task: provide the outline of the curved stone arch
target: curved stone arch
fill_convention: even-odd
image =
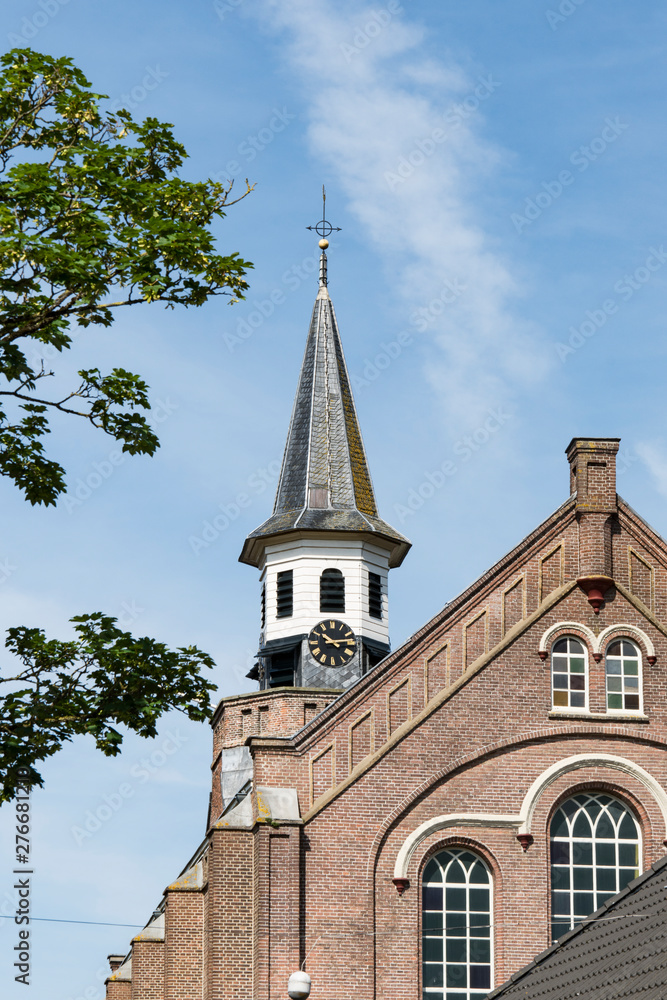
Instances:
[[[597,653],[596,640],[595,635],[591,629],[586,626],[576,622],[562,621],[551,625],[542,635],[538,648],[538,652],[546,652],[553,636],[559,631],[576,632],[583,634],[586,638],[593,650]]]
[[[600,753],[571,756],[554,764],[535,779],[525,796],[519,814],[491,814],[455,813],[432,817],[407,836],[399,849],[394,866],[394,878],[406,878],[411,860],[418,845],[432,833],[457,825],[516,829],[517,833],[529,833],[533,815],[539,799],[545,790],[564,773],[585,767],[605,766],[633,776],[650,792],[657,803],[667,828],[667,793],[650,773],[627,759],[610,754]],[[387,819],[376,835],[369,857],[370,865],[375,866],[380,853],[380,844],[393,825],[408,808],[439,781],[458,770],[464,765],[491,755],[498,749],[509,749],[535,742],[547,736],[610,736],[611,730],[600,727],[583,729],[574,726],[548,730],[540,730],[508,742],[500,742],[463,757],[425,782],[400,804]],[[648,740],[622,727],[614,727],[614,734],[653,744],[664,748],[667,744],[665,739],[652,737]]]
[[[595,640],[595,653],[602,653],[608,640],[612,635],[617,634],[627,635],[635,640],[644,647],[647,657],[653,657],[656,655],[654,645],[647,633],[635,625],[627,623],[622,623],[609,626],[603,630]]]
[[[537,805],[544,791],[562,775],[581,768],[598,766],[620,771],[637,779],[652,795],[659,807],[667,830],[667,794],[660,784],[648,771],[631,761],[612,754],[599,753],[575,755],[558,762],[547,769],[535,779],[525,796],[520,811],[521,825],[517,833],[530,833],[533,816]]]
[[[460,814],[448,814],[432,818],[423,823],[407,837],[400,849],[397,856],[394,869],[394,878],[405,878],[406,874],[415,851],[419,844],[430,835],[453,826],[505,828],[516,828],[521,821],[520,816],[514,815],[458,813]]]

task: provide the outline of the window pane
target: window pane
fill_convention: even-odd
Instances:
[[[597,888],[600,890],[609,890],[614,893],[616,892],[616,871],[612,868],[602,869],[602,868],[597,871]]]
[[[467,936],[467,924],[466,915],[462,913],[455,913],[447,912],[446,917],[446,932],[448,937],[461,936]]]
[[[584,890],[593,888],[593,872],[591,867],[577,867],[573,869],[573,877],[572,882],[574,890]]]
[[[425,986],[443,987],[443,968],[442,964],[436,964],[424,963],[424,970],[423,977]]]
[[[559,866],[554,866],[552,870],[552,888],[565,890],[570,888],[570,871],[569,867]]]
[[[423,931],[422,948],[424,997],[436,1000],[480,1000],[491,987],[491,919],[490,874],[485,864],[477,855],[456,848],[440,852],[430,860],[424,871],[422,886],[424,909],[422,915]],[[435,866],[445,874],[441,885],[429,885],[427,880],[437,877]],[[445,927],[441,934],[434,933],[434,918],[439,918],[438,928]]]
[[[627,812],[619,826],[619,837],[624,840],[634,839],[636,836],[636,825],[631,815]],[[633,843],[632,845],[620,845],[621,864],[627,864],[627,860],[623,860],[625,855],[628,850],[633,852],[631,863],[634,864],[638,861],[636,856],[637,848]]]
[[[442,874],[441,869],[435,859],[431,859],[428,863],[424,871],[423,880],[425,883],[442,882]]]
[[[552,913],[559,915],[569,915],[571,911],[570,906],[571,898],[569,893],[559,892],[554,892],[552,895]]]
[[[442,909],[442,898],[443,892],[441,887],[424,885],[423,888],[423,907],[425,910]]]
[[[480,862],[476,862],[470,872],[470,883],[479,883],[488,884],[489,878],[487,870]]]
[[[458,962],[465,961],[467,956],[467,943],[465,939],[455,938],[447,941],[447,949],[446,953],[448,962]]]
[[[425,938],[423,945],[424,960],[428,962],[443,962],[443,942],[442,938],[434,938]],[[448,957],[449,955],[449,947],[448,949]]]
[[[553,698],[553,702],[554,706],[568,706],[568,695],[566,691],[554,691]]]
[[[605,812],[599,819],[596,829],[596,838],[605,839],[612,839],[615,835],[614,827],[611,820]]]
[[[623,696],[620,694],[608,694],[608,709],[623,709]]]
[[[610,866],[614,866],[616,862],[616,852],[614,844],[606,843],[598,843],[596,846],[596,861],[597,865]]]
[[[467,986],[467,970],[465,965],[454,965],[448,964],[446,967],[446,983],[447,987],[452,987],[459,988]]]
[[[489,891],[486,889],[470,889],[470,910],[478,912],[483,911],[488,912],[489,908]]]
[[[449,883],[453,882],[456,883],[466,883],[466,875],[462,866],[457,859],[448,866],[446,873],[446,881]]]
[[[570,696],[571,707],[585,707],[585,693],[572,692]]]
[[[487,965],[473,965],[470,969],[470,986],[478,989],[490,987],[490,967]]]
[[[470,941],[470,958],[471,962],[480,963],[490,963],[491,957],[491,946],[490,939],[476,939]]]
[[[570,845],[568,842],[556,841],[552,841],[551,846],[551,858],[552,864],[568,864],[570,859]]]
[[[446,902],[447,910],[460,911],[466,911],[466,891],[462,888],[446,888]]]
[[[590,838],[592,835],[592,829],[589,819],[585,810],[581,810],[574,823],[573,830],[573,836],[576,838]]]
[[[580,917],[585,916],[594,911],[595,905],[593,893],[578,893],[576,891],[573,895],[575,915]]]

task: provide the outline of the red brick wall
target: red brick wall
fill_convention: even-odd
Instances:
[[[164,942],[148,941],[134,941],[132,947],[132,969],[131,1000],[163,1000],[164,994]]]
[[[164,1000],[201,1000],[203,992],[203,971],[204,894],[200,891],[180,891],[168,891],[165,919],[165,959]]]

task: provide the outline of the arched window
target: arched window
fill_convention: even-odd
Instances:
[[[462,849],[449,849],[436,854],[427,864],[422,879],[422,919],[423,997],[438,1000],[483,1000],[492,985],[492,922],[491,875],[485,863],[472,852]]]
[[[552,695],[554,708],[587,708],[587,659],[585,649],[581,641],[573,637],[566,637],[556,640],[552,650]]]
[[[608,711],[641,711],[641,656],[638,648],[627,638],[613,640],[607,648],[605,661],[606,675],[607,707]]]
[[[345,613],[345,581],[341,570],[330,568],[324,570],[321,575],[320,582],[320,611],[332,613]]]
[[[620,801],[606,794],[582,793],[570,798],[559,807],[552,820],[550,832],[551,850],[552,936],[555,940],[601,906],[605,901],[625,887],[639,872],[640,833],[634,817]]]

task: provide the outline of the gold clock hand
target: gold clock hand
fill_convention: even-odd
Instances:
[[[323,637],[327,643],[332,644],[338,647],[341,644],[339,643],[343,640],[334,640],[330,638],[325,634],[323,632]]]

